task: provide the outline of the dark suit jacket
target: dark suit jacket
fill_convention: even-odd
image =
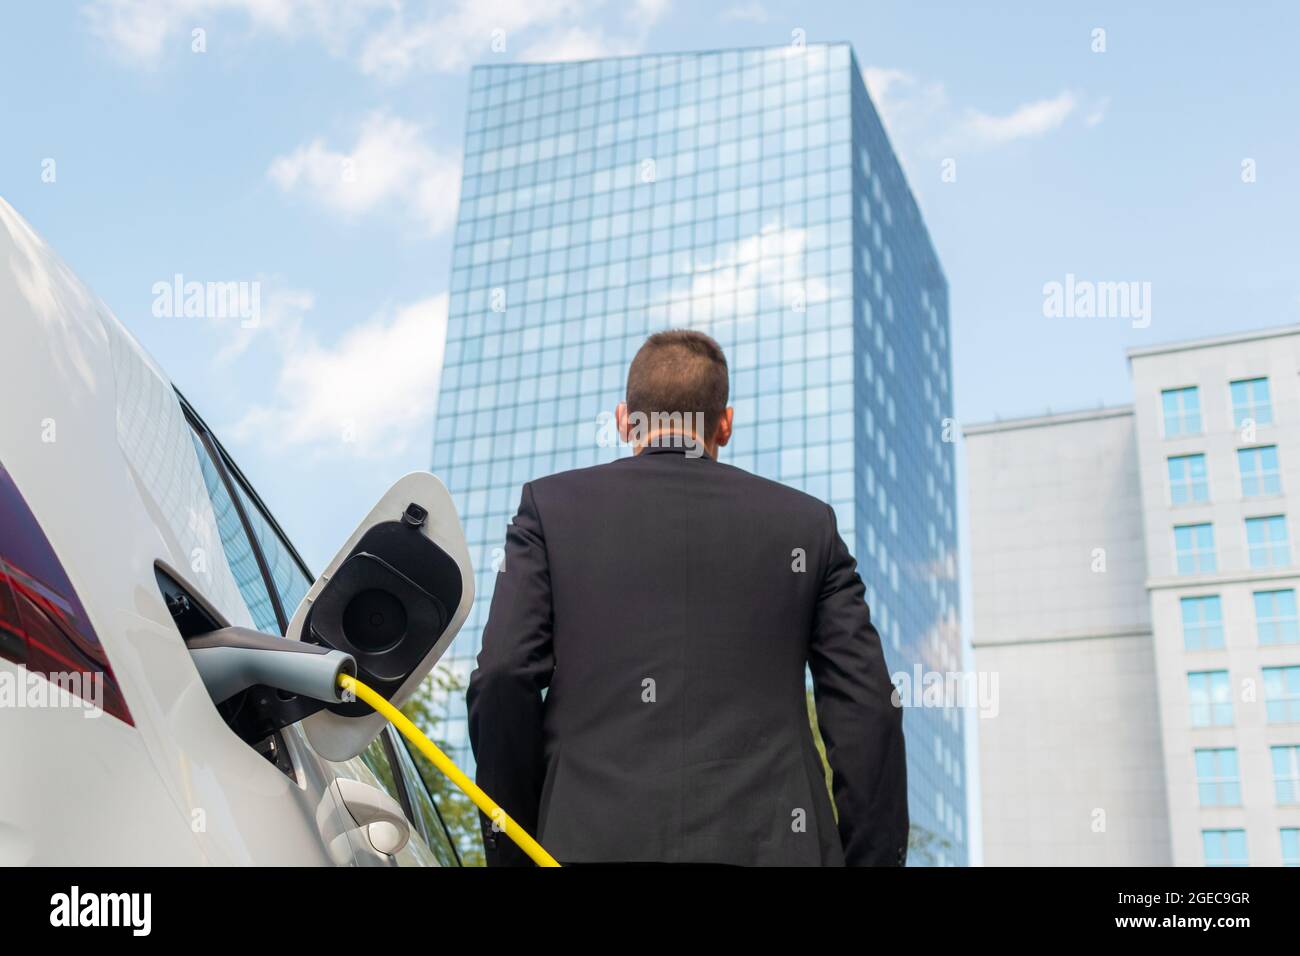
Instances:
[[[476,669],[467,690],[469,729],[481,787],[561,862],[647,862],[770,865],[903,864],[909,827],[902,722],[856,565],[838,533],[833,509],[811,496],[711,459],[687,457],[680,449],[654,448],[635,456],[525,484],[518,513],[510,527]],[[818,719],[833,773],[837,826],[805,709],[805,664],[811,669]],[[483,819],[488,864],[527,863],[527,857]]]

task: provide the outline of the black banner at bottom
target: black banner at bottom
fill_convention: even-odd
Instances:
[[[776,925],[817,934],[842,931],[873,940],[895,938],[921,945],[1029,940],[1094,938],[1183,939],[1195,933],[1229,943],[1243,933],[1293,931],[1299,886],[1294,872],[1278,869],[1066,869],[737,870],[659,867],[586,868],[551,870],[76,869],[46,868],[0,870],[0,906],[7,942],[77,934],[84,943],[93,935],[126,946],[147,940],[256,947],[268,944],[338,946],[365,938],[368,956],[378,956],[401,939],[403,948],[423,939],[433,948],[455,940],[487,942],[518,933],[538,944],[553,942],[557,932],[575,941],[599,926],[601,939],[678,939],[689,925],[692,942],[710,931],[769,933]]]

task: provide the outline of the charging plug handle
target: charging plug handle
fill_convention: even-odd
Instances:
[[[339,701],[339,679],[341,675],[356,677],[357,667],[354,658],[345,652],[316,645],[269,635],[243,627],[227,627],[193,637],[186,642],[197,669],[214,702],[219,704],[252,686],[262,685],[316,700],[334,703]]]

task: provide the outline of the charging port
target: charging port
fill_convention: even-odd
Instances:
[[[284,706],[297,707],[296,698],[281,701],[279,691],[257,684],[216,705],[218,713],[226,724],[237,736],[291,779],[296,779],[295,769],[280,730],[293,720],[280,721],[267,718],[272,714],[283,716]],[[216,613],[165,570],[156,566],[155,575],[162,597],[181,638],[188,644],[191,640],[221,629],[225,624]],[[316,709],[321,705],[310,702]]]

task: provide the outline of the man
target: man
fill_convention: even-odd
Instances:
[[[909,833],[902,721],[854,562],[840,536],[832,508],[810,496],[717,461],[733,430],[726,359],[716,341],[701,333],[676,329],[650,336],[629,369],[626,400],[616,411],[619,433],[636,453],[610,463],[551,476],[524,485],[468,692],[469,731],[481,787],[562,863],[667,863],[766,865],[903,865]],[[834,810],[805,708],[805,665],[811,670],[819,724],[833,774]],[[527,857],[483,818],[489,865],[527,864]]]

